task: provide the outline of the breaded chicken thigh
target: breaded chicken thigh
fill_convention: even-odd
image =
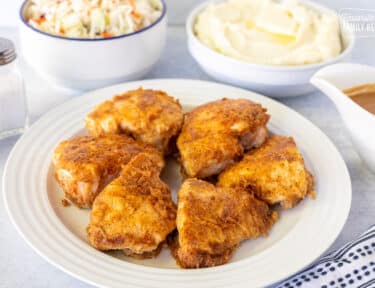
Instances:
[[[190,177],[205,178],[219,173],[224,169],[242,156],[245,150],[255,147],[259,147],[265,140],[267,136],[266,125],[269,119],[265,109],[260,105],[245,99],[224,99],[211,102],[198,107],[186,114],[183,127],[177,141],[177,145],[179,150],[184,173]]]
[[[265,201],[271,205],[279,203],[284,209],[293,207],[308,194],[314,195],[313,188],[313,178],[309,171],[306,169],[303,158],[298,149],[292,137],[278,136],[271,136],[260,148],[249,151],[241,161],[229,167],[219,175],[217,185],[220,187],[239,187],[250,190],[255,193],[256,197]]]
[[[229,261],[233,252],[242,240],[255,238],[263,235],[267,235],[271,227],[278,220],[278,212],[270,210],[267,204],[254,198],[251,194],[242,189],[224,188],[217,188],[212,184],[202,180],[191,178],[184,181],[178,193],[177,227],[178,233],[168,239],[173,254],[180,266],[184,268],[192,268],[209,267],[223,264]]]
[[[181,106],[177,100],[162,91],[139,88],[114,97],[110,100],[106,101],[99,105],[90,113],[86,116],[85,123],[90,134],[95,136],[109,134],[114,134],[123,133],[131,135],[136,139],[145,143],[151,144],[165,154],[171,153],[171,149],[174,145],[174,141],[181,128],[183,120],[183,114]]]
[[[176,207],[172,200],[169,188],[165,183],[160,180],[159,175],[161,170],[158,157],[150,157],[150,154],[145,154],[141,153],[131,160],[123,169],[119,177],[114,180],[109,184],[105,188],[97,197],[94,202],[89,225],[87,229],[88,239],[91,245],[100,250],[123,250],[126,255],[141,258],[148,258],[157,255],[168,234],[174,230],[176,226]]]
[[[55,176],[58,182],[65,192],[66,197],[80,208],[89,208],[97,195],[104,187],[120,173],[122,166],[126,164],[135,156],[139,153],[144,152],[157,156],[157,167],[163,167],[164,163],[162,155],[153,147],[149,145],[137,142],[127,135],[107,135],[98,137],[88,136],[81,136],[61,142],[54,151],[53,162],[55,165]]]

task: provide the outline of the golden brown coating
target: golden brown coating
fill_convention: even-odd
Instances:
[[[177,145],[179,150],[182,164],[185,174],[190,177],[205,178],[219,173],[229,165],[240,158],[245,151],[253,147],[258,147],[265,141],[267,134],[266,125],[269,119],[265,109],[260,105],[245,99],[223,99],[217,101],[211,102],[198,107],[186,114],[183,127],[177,141]]]
[[[170,241],[172,253],[176,258],[181,267],[186,268],[190,268],[209,267],[224,264],[230,259],[232,253],[242,240],[254,238],[267,234],[272,225],[277,221],[278,215],[276,211],[271,211],[266,203],[256,199],[251,194],[244,190],[231,188],[216,188],[214,185],[202,180],[191,178],[184,181],[178,193],[177,227],[178,233],[174,242]]]
[[[251,190],[258,198],[264,200],[270,205],[280,203],[284,209],[293,207],[308,194],[314,195],[313,188],[313,178],[309,171],[306,169],[303,158],[298,149],[292,137],[278,136],[271,136],[260,148],[249,151],[241,161],[229,167],[219,175],[217,185],[221,187],[240,187]]]
[[[180,102],[162,91],[139,88],[114,97],[110,100],[106,101],[99,105],[90,113],[86,116],[85,123],[90,134],[96,136],[111,133],[124,133],[132,135],[134,138],[145,143],[151,144],[158,148],[163,153],[168,154],[173,143],[182,126],[183,118],[183,114]]]
[[[55,165],[55,177],[65,192],[66,197],[80,208],[90,208],[97,195],[106,185],[120,173],[122,166],[126,164],[136,155],[141,152],[146,152],[155,155],[158,159],[157,166],[162,167],[164,163],[161,153],[151,146],[138,142],[126,135],[107,135],[98,137],[88,136],[81,136],[61,142],[54,151],[53,162]]]
[[[123,169],[120,176],[107,185],[104,189],[97,197],[94,202],[89,225],[87,229],[88,239],[91,245],[100,250],[123,250],[126,255],[137,257],[151,257],[156,256],[160,249],[168,234],[174,230],[176,226],[176,206],[173,202],[171,196],[168,186],[160,180],[159,175],[161,170],[158,164],[159,159],[156,157],[150,158],[149,154],[145,154],[141,153],[131,160]]]

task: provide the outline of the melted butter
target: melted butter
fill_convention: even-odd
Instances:
[[[344,93],[348,96],[355,102],[363,108],[369,112],[375,115],[375,83],[371,83],[363,85],[357,86],[343,90]]]
[[[246,22],[246,28],[249,29],[253,29],[263,33],[265,33],[275,42],[282,44],[287,45],[296,41],[296,37],[294,36],[284,34],[276,33],[269,31],[261,27],[257,26],[255,22],[250,19],[249,18]]]

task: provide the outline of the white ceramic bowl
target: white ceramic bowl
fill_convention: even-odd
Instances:
[[[165,44],[167,23],[165,1],[161,0],[164,9],[159,19],[151,25],[133,33],[110,38],[96,39],[79,39],[56,36],[38,30],[32,27],[25,21],[24,12],[30,3],[26,0],[20,8],[20,37],[22,48],[22,53],[26,61],[37,71],[57,84],[74,89],[92,89],[116,83],[140,78],[148,72],[159,59]]]
[[[340,55],[327,61],[318,63],[298,66],[278,66],[255,64],[242,61],[223,55],[204,45],[196,36],[193,29],[198,14],[202,12],[208,4],[220,2],[224,0],[210,0],[198,5],[189,15],[186,25],[186,30],[188,38],[188,47],[191,54],[206,73],[218,80],[257,91],[268,96],[279,98],[291,97],[306,94],[311,92],[315,89],[309,82],[313,74],[325,66],[340,62],[348,61],[355,42],[354,33],[345,30],[341,32],[341,36],[344,49]],[[302,1],[312,8],[322,12],[331,10],[321,5],[308,1]],[[349,27],[342,24],[341,27]]]

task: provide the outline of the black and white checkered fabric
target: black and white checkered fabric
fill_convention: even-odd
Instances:
[[[342,248],[323,257],[298,274],[293,276],[276,286],[278,288],[344,288],[348,287],[363,288],[375,288],[375,225],[374,225],[354,241],[347,244]]]

